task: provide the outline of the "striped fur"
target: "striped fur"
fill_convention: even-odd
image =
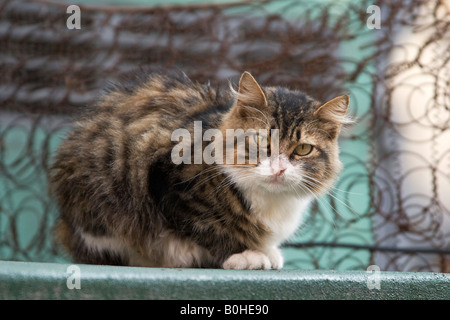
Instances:
[[[321,104],[303,93],[276,87],[260,87],[247,72],[241,79],[239,92],[228,91],[220,92],[210,87],[193,82],[183,74],[169,74],[151,73],[134,81],[127,81],[106,91],[97,104],[76,122],[73,129],[60,146],[50,173],[52,190],[59,204],[60,216],[56,230],[57,238],[78,263],[109,264],[165,267],[281,268],[283,263],[278,246],[294,232],[310,199],[328,189],[341,167],[338,157],[337,138],[340,122],[319,117]],[[202,121],[204,131],[210,128],[218,128],[225,134],[225,129],[280,129],[280,152],[289,166],[286,172],[288,187],[269,186],[257,170],[263,170],[261,161],[253,165],[185,164],[175,165],[170,159],[171,151],[176,143],[170,140],[174,129],[187,128],[192,134],[194,121]],[[316,145],[314,152],[300,161],[292,159],[291,155],[296,145],[306,142]],[[312,180],[304,178],[306,173]]]

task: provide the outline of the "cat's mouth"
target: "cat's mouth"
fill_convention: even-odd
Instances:
[[[280,175],[275,174],[267,177],[266,180],[267,184],[274,187],[283,187],[286,183],[286,177],[284,174]]]
[[[270,184],[274,184],[277,185],[282,184],[285,180],[284,175],[273,175],[269,177],[268,176],[268,181]]]

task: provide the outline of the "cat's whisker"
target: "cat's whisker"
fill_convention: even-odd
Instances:
[[[359,216],[359,214],[358,213],[354,211],[354,209],[347,204],[336,196],[331,193],[331,190],[328,190],[326,194],[334,199],[343,205],[353,214],[357,216]],[[304,175],[304,179],[305,177],[307,181],[304,181],[307,183],[314,184],[314,186],[325,186],[323,183],[307,175]],[[342,215],[337,214],[340,216]],[[308,180],[309,178],[309,182]]]
[[[338,217],[342,218],[341,214],[329,203],[327,202],[322,198],[317,196],[313,191],[309,189],[309,186],[315,188],[320,185],[312,181],[303,181],[305,182],[304,186],[313,194],[318,202],[323,204],[327,204],[333,211]],[[302,186],[301,184],[300,186]]]
[[[212,171],[217,170],[217,168],[213,166],[205,169],[201,171],[197,174],[192,177],[189,178],[189,179],[179,182],[178,182],[173,185],[178,185],[186,183],[194,179],[202,174],[207,173]]]
[[[247,168],[249,167],[253,167],[256,165],[252,164],[223,164],[223,166],[238,167],[243,167]]]
[[[191,190],[194,190],[201,186],[203,184],[208,183],[206,182],[211,181],[217,177],[223,174],[221,173],[223,172],[217,172],[213,174],[198,182],[193,186],[192,186]]]
[[[218,172],[212,176],[208,176],[207,179],[202,180],[198,182],[193,186],[192,185],[193,190],[195,188],[199,185],[203,183],[206,183],[209,179],[210,178],[214,178],[222,174],[222,171],[215,166],[213,166],[200,171],[199,173],[188,179],[180,182],[175,183],[175,185],[178,185],[186,183],[193,180],[203,174],[210,173],[215,170],[218,170]],[[255,165],[237,164],[233,164],[233,166],[241,168],[247,168],[252,167]],[[186,188],[189,187],[189,183],[186,187]]]
[[[337,194],[337,192],[344,193],[351,195],[363,196],[365,194],[360,193],[347,191],[343,189],[338,188],[334,186],[331,186],[330,189],[330,191],[335,191]]]
[[[349,205],[342,200],[337,197],[337,193],[334,193],[333,195],[333,190],[331,189],[327,191],[327,195],[328,195],[333,198],[337,201],[343,205],[353,214],[359,217],[361,215],[357,212]]]
[[[318,203],[324,205],[324,203],[329,205],[329,203],[325,202],[323,202],[323,199],[322,199],[316,195],[313,191],[309,189],[307,185],[296,185],[299,187],[304,191],[306,190],[308,192],[313,196]],[[331,216],[329,221],[325,215],[324,217],[328,222],[332,224],[335,229],[337,229],[337,226],[332,216]],[[292,189],[296,190],[294,185]],[[335,210],[330,206],[333,211]],[[339,215],[336,211],[335,213]]]
[[[216,194],[220,191],[226,188],[235,184],[236,184],[236,181],[233,180],[232,177],[228,176],[227,177],[222,180],[222,181],[216,189],[215,192]]]
[[[334,185],[333,184],[330,188],[329,186],[330,190],[335,190],[352,195],[364,196],[364,194],[355,192],[351,192],[343,189],[338,188]],[[330,171],[326,169],[325,172],[328,174],[332,174],[332,172],[330,172]]]
[[[216,193],[223,189],[223,188],[239,183],[240,181],[241,180],[249,178],[251,178],[253,175],[249,173],[243,173],[238,176],[234,177],[229,175],[225,175],[225,177],[216,189]]]
[[[202,174],[207,173],[209,173],[215,169],[218,170],[217,172],[211,175],[210,175],[204,179],[199,181],[194,185],[190,188],[192,189],[196,189],[201,185],[213,180],[217,177],[223,174],[226,178],[222,180],[226,180],[225,181],[230,177],[225,174],[221,170],[214,166],[214,167],[203,170],[202,171],[186,181],[177,183],[178,184],[186,183],[186,182],[194,180],[194,179]],[[255,165],[237,164],[233,164],[234,167],[245,168],[250,168],[254,166]],[[188,183],[185,190],[189,187]],[[247,177],[251,177],[251,175],[246,175]],[[218,185],[220,186],[221,185],[223,181]]]
[[[216,194],[226,186],[231,185],[228,183],[232,180],[231,179],[229,176],[225,176],[219,184],[214,191],[215,193]]]
[[[188,183],[187,184],[184,190],[185,192],[190,186],[191,190],[195,190],[197,187],[211,179],[212,179],[221,174],[222,174],[220,170],[219,171],[217,167],[212,167],[203,170],[191,178],[181,182],[176,183],[175,185],[179,185],[181,184]],[[205,179],[198,181],[192,186],[191,186],[191,182],[201,175],[208,173],[208,175]],[[212,174],[210,173],[217,169],[217,172]]]

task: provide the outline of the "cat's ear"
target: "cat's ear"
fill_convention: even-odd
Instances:
[[[349,96],[348,94],[342,95],[330,100],[319,107],[314,113],[318,117],[325,120],[332,122],[338,125],[343,125],[351,123],[353,121],[347,115],[347,111],[349,104]]]
[[[241,77],[239,83],[239,88],[237,94],[237,104],[236,106],[239,110],[241,115],[244,115],[250,113],[252,108],[256,108],[259,109],[267,106],[267,101],[265,96],[261,88],[257,82],[249,72],[244,72]]]

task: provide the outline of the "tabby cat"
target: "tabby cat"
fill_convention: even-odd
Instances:
[[[322,104],[304,93],[280,87],[261,87],[247,71],[242,74],[237,90],[219,90],[192,81],[183,73],[167,74],[152,72],[141,78],[112,87],[76,122],[72,131],[60,146],[50,173],[52,189],[59,203],[60,215],[56,228],[57,238],[77,263],[161,267],[202,267],[232,269],[279,269],[283,267],[283,259],[279,246],[295,232],[310,201],[330,188],[342,166],[339,160],[337,139],[342,125],[348,122],[346,114],[349,102],[348,95],[340,96]],[[194,136],[194,121],[201,121],[203,133],[210,129],[218,129],[226,137],[226,131],[231,129],[252,132],[254,140],[269,152],[265,155],[259,153],[256,163],[205,162],[175,163],[172,158],[174,147],[183,142],[173,139],[173,131],[183,128]],[[217,138],[201,142],[204,149],[208,143],[223,146],[224,153],[230,143]],[[277,152],[271,152],[272,133],[277,133]],[[178,152],[185,158],[188,149]],[[245,151],[247,156],[250,143],[246,143]],[[247,135],[245,142],[252,140],[252,135]],[[267,135],[261,134],[261,129],[266,130]]]

